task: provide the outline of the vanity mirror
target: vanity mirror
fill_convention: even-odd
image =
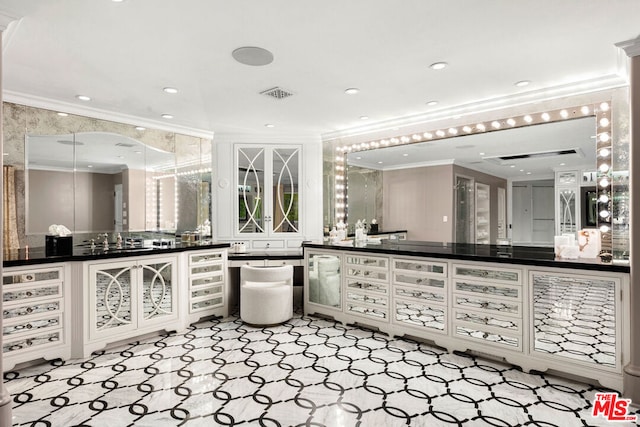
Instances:
[[[4,103],[4,174],[13,178],[5,181],[5,247],[11,249],[28,246],[41,246],[50,224],[64,224],[75,234],[95,234],[105,232],[111,235],[118,232],[177,234],[187,231],[206,231],[210,226],[211,204],[211,140],[164,131],[68,114],[10,103]]]
[[[603,249],[611,239],[612,202],[616,202],[616,191],[626,192],[625,183],[617,180],[613,169],[611,152],[601,149],[611,146],[611,109],[608,102],[569,108],[399,136],[337,147],[335,157],[335,221],[353,222],[360,217],[350,218],[353,211],[375,210],[371,203],[381,203],[368,188],[352,187],[350,168],[356,166],[360,176],[363,169],[383,172],[384,184],[372,190],[382,194],[382,227],[407,229],[411,240],[417,233],[421,240],[478,242],[477,223],[468,230],[466,241],[459,239],[456,230],[469,228],[460,225],[458,215],[464,202],[469,213],[465,218],[480,218],[472,196],[467,203],[458,192],[463,190],[478,195],[476,183],[489,185],[490,208],[490,243],[494,243],[504,227],[499,195],[508,187],[505,209],[510,210],[509,221],[515,228],[519,214],[516,209],[522,209],[520,190],[511,188],[513,183],[545,179],[554,181],[556,171],[575,171],[581,178],[583,171],[591,172],[597,181],[599,198],[597,227],[602,231]],[[545,194],[545,203],[551,205],[544,211],[542,203],[528,202],[528,225],[534,234],[544,227],[545,243],[551,245],[556,228],[553,223],[558,216],[559,203],[553,193],[545,190],[537,193]],[[433,230],[432,238],[426,238],[415,230],[427,228]],[[430,170],[428,174],[401,179],[418,170]],[[579,212],[573,212],[573,227],[580,227],[577,218]],[[467,185],[459,185],[469,174],[472,179]],[[613,225],[622,225],[620,218],[613,218]],[[578,193],[582,182],[576,182],[574,190]],[[422,201],[417,206],[415,200],[421,197]],[[508,234],[512,237],[515,232],[512,228]],[[514,199],[520,197],[517,208]],[[366,200],[370,207],[362,208]],[[521,229],[515,235],[522,235]]]

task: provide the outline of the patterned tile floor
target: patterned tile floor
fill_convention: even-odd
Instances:
[[[284,325],[264,329],[245,325],[235,317],[198,323],[184,333],[163,335],[95,353],[88,359],[51,362],[6,373],[3,380],[14,398],[13,409],[14,425],[19,426],[241,426],[457,426],[629,426],[628,422],[608,422],[603,418],[590,416],[595,393],[602,390],[585,384],[551,376],[526,374],[511,366],[466,355],[452,354],[425,344],[401,339],[391,339],[385,335],[319,318],[297,315]]]

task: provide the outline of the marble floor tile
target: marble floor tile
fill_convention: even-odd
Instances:
[[[200,322],[183,333],[164,334],[96,352],[86,359],[48,362],[4,374],[4,382],[13,398],[13,426],[151,426],[324,426],[328,427],[457,426],[543,426],[547,427],[600,426],[629,427],[630,423],[609,423],[601,417],[592,418],[591,409],[595,394],[606,389],[550,375],[528,374],[510,365],[464,354],[452,353],[416,341],[394,338],[370,330],[344,325],[325,319],[297,315],[278,327],[261,328],[245,325],[236,317]],[[564,346],[567,350],[576,345],[585,350],[589,338],[575,334]]]

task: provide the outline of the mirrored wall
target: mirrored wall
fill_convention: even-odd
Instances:
[[[105,232],[114,239],[116,234],[140,236],[151,233],[157,236],[170,237],[187,232],[211,235],[211,140],[158,130],[68,114],[10,103],[4,103],[4,152],[5,198],[5,248],[14,249],[27,246],[42,246],[50,225],[63,224],[79,237],[74,243],[82,241],[82,236],[90,237]]]

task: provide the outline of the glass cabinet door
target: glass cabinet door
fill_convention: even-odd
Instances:
[[[324,254],[309,254],[308,259],[308,302],[340,309],[341,307],[341,261],[339,256]]]
[[[299,231],[298,218],[298,207],[299,203],[298,196],[299,156],[300,151],[299,148],[274,148],[272,157],[273,177],[272,225],[274,233],[286,232],[290,233]]]
[[[237,182],[238,194],[237,223],[236,233],[241,237],[250,233],[259,237],[283,233],[300,233],[299,214],[299,191],[300,159],[301,147],[293,145],[268,147],[240,145],[236,147]]]
[[[176,312],[175,307],[176,302],[174,297],[173,268],[172,262],[159,262],[140,265],[142,272],[142,302],[143,320],[146,321],[172,315]]]
[[[238,198],[237,229],[237,233],[265,233],[264,214],[265,172],[265,149],[258,147],[238,147],[236,153],[237,157],[238,177]]]
[[[93,328],[96,332],[107,331],[117,329],[128,329],[136,326],[133,316],[133,306],[132,283],[135,279],[134,271],[135,267],[130,265],[120,266],[115,265],[105,268],[100,268],[100,266],[91,266],[90,272],[91,276],[95,309],[95,316]]]
[[[533,351],[539,354],[549,355],[601,367],[616,368],[620,347],[616,340],[616,287],[619,282],[615,279],[566,275],[542,272],[534,272],[530,275],[533,286]]]

